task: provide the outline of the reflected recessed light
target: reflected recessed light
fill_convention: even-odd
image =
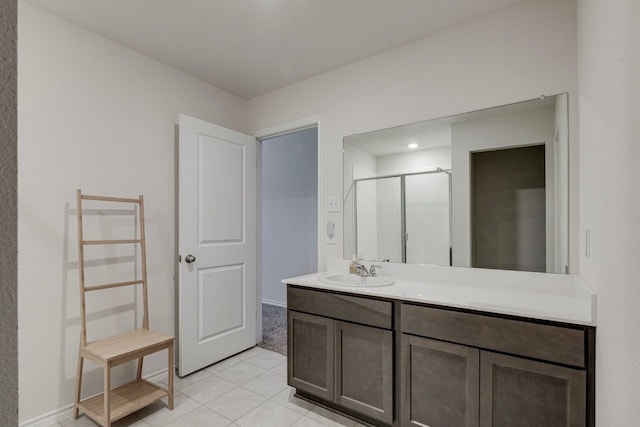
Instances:
[[[413,149],[417,148],[418,146],[418,144],[416,143],[410,143],[409,145],[408,143],[408,148]]]

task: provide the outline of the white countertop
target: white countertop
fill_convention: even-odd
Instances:
[[[391,274],[379,274],[391,277],[396,281],[393,285],[380,287],[365,287],[328,284],[320,281],[320,277],[331,274],[346,274],[349,263],[338,262],[328,266],[333,270],[284,279],[282,283],[368,296],[372,296],[404,301],[424,303],[495,313],[581,325],[596,326],[596,295],[582,283],[578,276],[521,272],[508,272],[493,270],[463,269],[448,267],[414,266],[394,267],[385,264],[385,270],[396,270]]]

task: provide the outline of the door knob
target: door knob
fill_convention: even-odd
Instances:
[[[185,262],[188,263],[192,263],[196,261],[196,257],[190,254],[188,254],[185,258]]]

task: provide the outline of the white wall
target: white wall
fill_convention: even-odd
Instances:
[[[323,116],[324,178],[325,204],[327,197],[342,195],[342,140],[343,136],[535,98],[542,94],[575,93],[576,47],[575,1],[557,1],[525,2],[497,13],[421,40],[261,96],[248,101],[248,130],[261,129],[318,114]],[[324,222],[330,219],[337,223],[337,244],[326,246],[325,257],[342,257],[342,213],[327,213],[325,205]],[[572,187],[571,192],[573,205],[577,204],[577,188]],[[572,259],[572,271],[577,271],[577,251]],[[572,249],[578,241],[576,230],[572,230]],[[572,224],[577,224],[577,210],[572,208]],[[571,147],[573,159],[577,156],[577,143]],[[577,178],[577,166],[572,164],[572,177]],[[573,103],[570,108],[571,115],[575,115]],[[572,179],[572,185],[577,185],[577,179]]]
[[[262,289],[262,302],[286,306],[286,288],[280,281],[285,278],[316,272],[318,263],[317,226],[317,176],[317,128],[314,127],[264,140],[261,145],[262,169],[262,222],[261,226],[262,244],[261,267]]]
[[[448,142],[447,146],[383,156],[377,157],[377,172],[380,176],[384,175],[412,173],[428,171],[432,171],[439,167],[446,170],[451,168],[451,127],[447,126]]]
[[[356,254],[356,236],[354,218],[354,193],[355,189],[354,180],[357,179],[376,176],[376,157],[352,145],[347,144],[344,146],[343,161],[343,175],[344,179],[343,192],[343,209],[344,215],[348,220],[344,227],[343,239],[344,251],[345,257],[350,258]],[[375,191],[371,191],[371,196],[363,199],[369,201],[368,206],[363,210],[371,214],[359,219],[369,223],[360,225],[375,230],[364,237],[368,240],[364,244],[365,247],[375,248],[377,240],[377,227],[375,226],[377,219],[376,207],[377,203]],[[377,251],[374,257],[377,260]],[[358,209],[361,214],[364,211]],[[362,187],[358,191],[362,191]],[[363,198],[359,201],[362,202]]]
[[[581,275],[584,281],[592,285],[598,292],[598,321],[596,355],[596,417],[598,426],[626,426],[637,425],[640,418],[640,356],[640,166],[640,48],[640,3],[636,0],[588,0],[578,2],[578,69],[580,148],[580,189],[581,233],[590,228],[590,256],[585,256],[585,240],[581,242]]]
[[[246,102],[240,99],[114,43],[67,23],[20,1],[19,20],[19,166],[19,262],[19,343],[20,421],[24,422],[72,403],[79,336],[79,305],[76,244],[75,189],[80,188],[89,193],[128,196],[144,195],[148,246],[149,295],[151,327],[169,333],[174,333],[174,274],[175,252],[174,232],[175,126],[179,113],[183,112],[244,132]],[[85,395],[97,392],[102,382],[102,374],[86,363],[88,374],[84,385]],[[165,367],[164,358],[155,358],[145,365],[145,374]],[[96,334],[116,332],[106,326]]]

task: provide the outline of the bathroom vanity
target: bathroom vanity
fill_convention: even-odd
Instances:
[[[287,279],[288,329],[288,381],[301,397],[337,410],[373,425],[451,427],[466,426],[594,426],[595,296],[582,287],[575,277],[557,275],[549,279],[560,282],[531,287],[527,277],[509,287],[500,281],[492,282],[487,275],[472,285],[459,280],[448,283],[398,279],[394,285],[385,287],[340,286],[323,283],[318,274]],[[502,272],[501,280],[514,273]]]

